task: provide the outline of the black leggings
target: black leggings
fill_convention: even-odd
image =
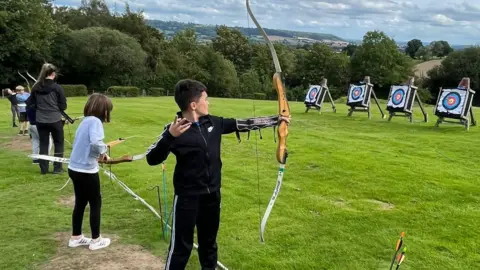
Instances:
[[[48,151],[50,142],[50,134],[52,135],[54,146],[54,157],[64,157],[64,133],[62,120],[54,123],[36,123],[37,128],[39,136],[40,144],[40,155],[48,155]],[[48,172],[49,162],[45,160],[40,160],[39,164],[42,174],[46,174]],[[54,162],[54,171],[62,171],[62,163]]]
[[[93,174],[78,172],[68,169],[68,174],[74,185],[75,199],[75,204],[72,216],[72,224],[73,236],[77,236],[82,234],[82,225],[84,213],[87,203],[90,205],[90,223],[92,238],[95,239],[99,237],[100,233],[101,205],[102,203],[100,189],[100,181],[98,172]]]

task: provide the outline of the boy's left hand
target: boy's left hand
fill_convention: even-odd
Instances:
[[[280,116],[279,117],[279,121],[285,121],[288,125],[290,122],[291,118],[290,114],[288,117]]]

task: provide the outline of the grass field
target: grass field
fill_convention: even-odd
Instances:
[[[445,124],[435,129],[432,107],[428,107],[430,123],[408,123],[407,119],[398,117],[387,123],[374,106],[372,119],[368,120],[365,113],[357,113],[347,118],[347,106],[338,103],[336,115],[326,104],[322,115],[312,111],[305,115],[303,103],[290,102],[292,117],[288,140],[289,155],[283,185],[267,224],[264,245],[259,240],[259,224],[275,185],[277,169],[272,129],[262,131],[263,139],[255,140],[255,134],[238,144],[234,134],[225,136],[222,142],[223,163],[222,212],[219,236],[219,260],[230,269],[388,269],[396,240],[403,230],[406,234],[407,257],[401,269],[480,269],[480,231],[478,227],[480,219],[479,141],[480,127],[473,127],[467,132],[462,126]],[[39,170],[28,158],[28,138],[15,135],[19,131],[11,128],[8,101],[4,99],[1,104],[0,135],[3,141],[0,151],[0,210],[2,214],[0,234],[0,269],[61,269],[50,266],[53,261],[72,260],[76,251],[71,251],[70,256],[58,257],[58,233],[64,233],[59,245],[65,249],[71,224],[71,207],[60,204],[61,200],[72,196],[72,184],[58,192],[68,175],[40,175]],[[102,211],[102,234],[116,236],[111,248],[101,251],[105,257],[117,246],[131,244],[141,245],[155,255],[165,259],[169,240],[163,240],[158,219],[147,209],[118,186],[102,175],[103,206]],[[176,108],[172,97],[114,99],[113,121],[105,126],[106,142],[122,137],[135,136],[112,150],[112,156],[143,153],[160,133],[167,122],[173,120]],[[150,167],[143,160],[113,167],[113,172],[134,191],[153,205],[157,205],[156,193],[147,189],[162,182],[162,167]],[[231,117],[270,115],[277,113],[277,102],[254,101],[255,111],[251,100],[234,100],[210,98],[210,113]],[[81,111],[86,98],[68,98],[68,111],[72,116]],[[173,196],[171,179],[175,158],[170,156],[166,164],[169,183],[168,188],[170,203]],[[193,250],[188,269],[199,269],[197,253]],[[66,129],[65,136],[70,141],[78,122]],[[90,235],[87,213],[84,223],[85,234]],[[417,108],[416,120],[422,119]],[[68,269],[81,269],[74,264]],[[159,265],[151,265],[152,269],[159,269]]]

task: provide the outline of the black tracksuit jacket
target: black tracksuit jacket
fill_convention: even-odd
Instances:
[[[157,165],[165,161],[171,151],[176,157],[176,164],[173,178],[175,191],[175,195],[198,195],[207,194],[218,191],[221,186],[221,171],[222,167],[221,154],[221,139],[222,135],[236,132],[238,137],[238,132],[244,132],[263,128],[276,126],[278,123],[278,116],[251,118],[243,120],[239,120],[231,118],[226,118],[210,115],[199,117],[198,123],[192,123],[191,127],[178,137],[173,137],[169,131],[170,124],[166,125],[165,128],[158,141],[149,148],[146,155],[146,159],[149,165]],[[182,113],[177,113],[180,119]]]

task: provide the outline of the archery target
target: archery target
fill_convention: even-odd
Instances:
[[[444,98],[442,103],[444,108],[448,110],[453,110],[457,108],[460,105],[461,99],[460,95],[457,93],[448,93]]]
[[[348,102],[351,103],[356,102],[362,102],[365,96],[365,85],[358,86],[356,85],[352,85],[349,92]]]
[[[408,91],[408,86],[393,86],[392,85],[390,98],[387,105],[388,107],[397,108],[404,108],[407,99]]]
[[[322,87],[318,85],[312,85],[308,91],[306,96],[305,99],[305,103],[310,103],[312,104],[316,102],[322,89]]]
[[[443,90],[438,102],[437,107],[437,112],[445,112],[450,114],[461,115],[463,114],[467,95],[467,91],[459,89],[446,89]]]

